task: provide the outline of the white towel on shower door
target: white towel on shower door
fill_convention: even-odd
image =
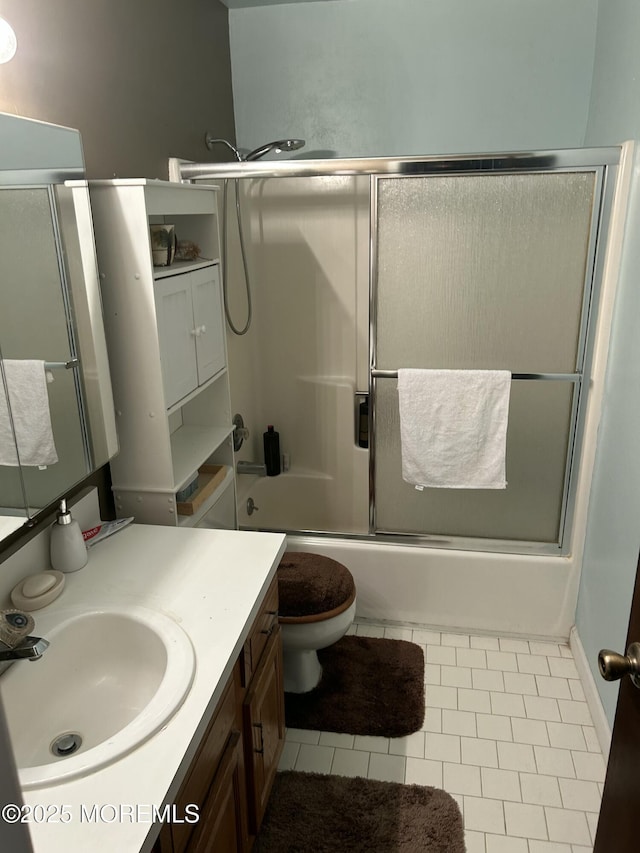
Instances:
[[[403,479],[417,488],[506,489],[506,438],[511,381],[511,372],[496,370],[433,370],[403,369],[398,371],[398,385]]]
[[[44,466],[56,463],[58,459],[52,429],[45,369],[45,362],[37,360],[18,360],[6,359],[2,364],[9,392],[10,415],[4,385],[0,378],[0,465],[15,466]]]

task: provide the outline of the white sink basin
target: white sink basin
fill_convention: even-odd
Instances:
[[[36,614],[36,633],[51,643],[39,661],[17,661],[0,679],[0,687],[21,784],[26,789],[42,787],[86,775],[117,760],[157,732],[180,707],[192,683],[195,665],[195,658],[191,642],[180,626],[163,614],[139,606],[95,611],[64,611]],[[70,752],[57,757],[52,750],[55,743]]]

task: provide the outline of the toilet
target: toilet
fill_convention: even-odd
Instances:
[[[316,652],[335,643],[347,632],[354,619],[356,607],[356,588],[351,572],[342,564],[325,556],[304,552],[286,552],[277,569],[279,599],[279,621],[281,626],[283,647],[284,691],[292,693],[306,693],[317,686],[323,672]]]

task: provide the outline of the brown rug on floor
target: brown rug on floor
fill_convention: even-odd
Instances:
[[[420,730],[425,717],[424,656],[421,647],[408,641],[347,635],[333,645],[317,653],[323,668],[322,680],[315,689],[305,694],[285,693],[285,719],[288,727],[345,733],[356,735],[374,735],[388,737],[401,737]]]
[[[457,803],[448,793],[436,788],[364,779],[286,771],[277,775],[258,840],[254,849],[255,853],[465,853],[463,822]]]

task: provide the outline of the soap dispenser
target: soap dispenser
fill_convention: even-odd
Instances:
[[[88,561],[88,552],[78,522],[74,520],[66,505],[66,500],[62,498],[56,520],[51,527],[50,540],[50,561],[53,569],[67,573],[76,571],[84,567]]]

